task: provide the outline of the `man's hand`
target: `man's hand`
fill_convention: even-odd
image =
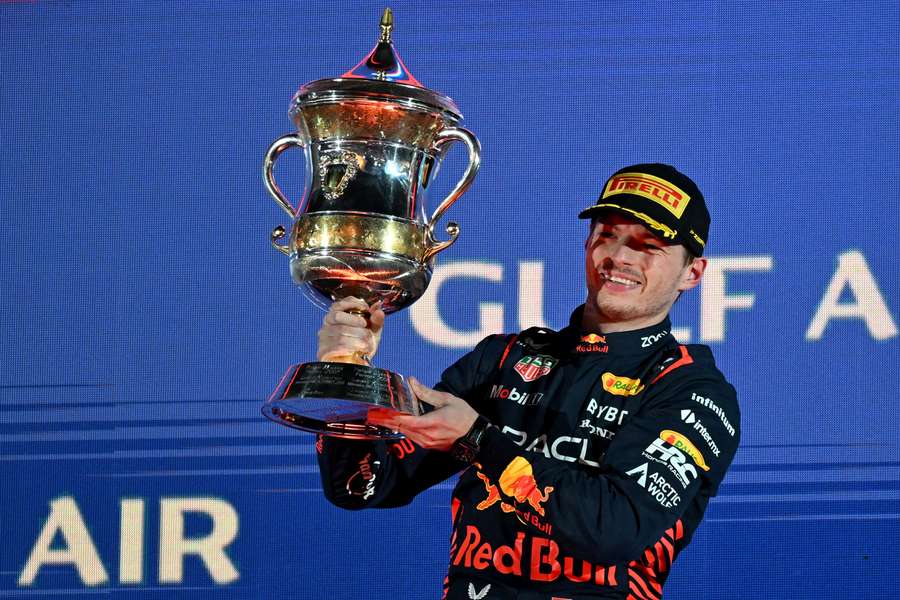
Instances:
[[[409,382],[416,398],[436,408],[432,412],[419,416],[399,414],[395,411],[385,412],[372,411],[369,415],[369,422],[403,433],[411,440],[424,448],[442,451],[448,451],[456,440],[466,434],[475,422],[478,414],[467,402],[451,394],[434,390],[422,384],[410,376]]]
[[[333,303],[324,318],[323,324],[318,333],[318,342],[317,360],[322,361],[344,358],[350,356],[355,352],[366,355],[370,358],[374,356],[380,342],[385,316],[378,302],[369,307],[362,299],[348,297]],[[369,312],[368,320],[362,316],[348,312],[353,309]]]

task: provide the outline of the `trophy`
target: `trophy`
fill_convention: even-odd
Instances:
[[[392,44],[393,16],[387,8],[380,22],[381,36],[373,50],[355,67],[339,78],[315,80],[302,86],[294,96],[288,113],[297,130],[277,139],[267,148],[262,173],[269,193],[293,221],[289,237],[283,226],[276,227],[271,234],[272,246],[289,257],[292,278],[316,304],[325,308],[338,299],[354,296],[370,304],[380,300],[386,315],[406,307],[421,297],[429,284],[436,255],[456,242],[460,228],[451,221],[446,226],[447,240],[436,239],[435,228],[442,216],[472,183],[480,164],[480,144],[473,134],[457,125],[462,116],[452,99],[422,86],[408,71]],[[370,412],[389,410],[418,415],[424,412],[402,375],[371,366],[367,355],[356,353],[328,361],[291,365],[261,410],[271,420],[300,430],[353,439],[397,439],[403,435],[367,421]],[[459,141],[468,149],[468,165],[459,182],[429,215],[428,195],[448,148]],[[305,156],[305,190],[296,208],[276,184],[273,171],[278,156],[291,147],[301,147]]]

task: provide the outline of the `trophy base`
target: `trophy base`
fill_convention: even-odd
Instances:
[[[276,389],[262,408],[262,413],[270,420],[295,429],[320,434],[351,439],[380,440],[402,439],[404,434],[367,422],[369,413],[374,410],[381,411],[390,410],[415,415],[423,414],[421,405],[402,376],[387,370],[358,364],[331,362],[311,362],[290,366]]]

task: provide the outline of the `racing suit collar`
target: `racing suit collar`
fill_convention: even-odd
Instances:
[[[584,304],[573,310],[569,324],[564,330],[567,342],[571,347],[573,352],[579,354],[601,353],[606,354],[641,354],[650,352],[667,342],[674,339],[671,333],[671,322],[668,316],[661,322],[651,326],[635,330],[603,334],[594,332],[582,331],[581,326]]]

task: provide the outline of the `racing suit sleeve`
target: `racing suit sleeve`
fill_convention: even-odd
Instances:
[[[371,507],[386,508],[407,505],[418,493],[456,474],[465,464],[455,459],[449,453],[425,450],[407,439],[392,442],[351,440],[333,437],[320,436],[317,441],[317,456],[323,490],[327,499],[337,506],[353,510]],[[506,344],[505,336],[489,336],[445,370],[435,389],[451,393],[472,403],[472,399],[480,397],[491,373]]]
[[[612,441],[599,469],[563,461],[533,452],[526,452],[496,428],[488,428],[476,458],[481,471],[497,486],[506,501],[525,511],[529,510],[528,499],[537,499],[544,508],[547,522],[552,525],[555,540],[575,552],[609,564],[632,559],[659,540],[698,495],[713,496],[733,458],[739,442],[739,413],[734,389],[714,370],[710,372],[697,365],[689,365],[675,370],[650,388],[636,413],[625,422]]]

